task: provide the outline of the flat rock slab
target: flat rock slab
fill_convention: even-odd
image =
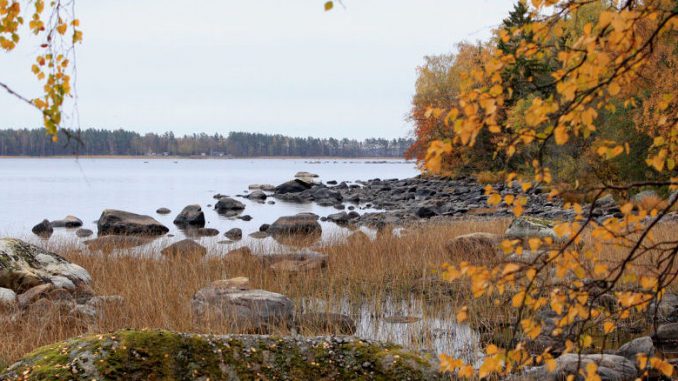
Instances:
[[[282,337],[251,335],[212,336],[193,334],[181,334],[159,330],[124,330],[108,334],[85,336],[40,348],[5,370],[0,379],[9,381],[58,379],[69,380],[208,380],[406,380],[438,380],[449,379],[449,375],[440,374],[434,360],[419,353],[409,352],[396,345],[367,341],[350,337]]]

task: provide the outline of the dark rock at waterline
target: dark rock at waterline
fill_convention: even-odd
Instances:
[[[328,183],[326,184],[331,185],[337,185],[337,181],[335,180],[330,180],[326,182]]]
[[[327,216],[327,220],[335,223],[339,225],[344,225],[348,224],[349,220],[349,215],[345,212],[341,212],[339,213],[331,214]]]
[[[150,216],[142,215],[124,211],[111,209],[105,209],[97,223],[98,235],[137,235],[154,236],[163,235],[170,231],[168,228]]]
[[[293,216],[284,216],[279,218],[271,225],[266,232],[274,236],[291,235],[302,235],[319,234],[323,230],[318,222],[318,216],[311,213],[301,213]]]
[[[194,231],[195,235],[201,237],[210,237],[219,235],[219,231],[217,229],[211,228],[199,228],[195,230]]]
[[[92,235],[93,235],[93,231],[88,229],[80,228],[75,233],[77,237],[84,238],[88,237]]]
[[[252,216],[248,215],[244,215],[237,217],[237,218],[244,221],[250,221],[254,218]]]
[[[224,236],[234,241],[240,240],[242,237],[242,230],[239,228],[233,228],[224,233]]]
[[[205,227],[205,217],[200,205],[194,204],[185,207],[177,216],[174,220],[173,223],[178,226],[179,226]]]
[[[215,206],[215,210],[220,213],[233,212],[237,212],[241,211],[245,209],[245,205],[241,202],[229,197],[220,197],[218,201]]]
[[[302,192],[310,188],[313,185],[306,182],[298,179],[294,179],[296,180],[289,181],[279,185],[275,189],[275,193],[278,194],[297,193]]]
[[[159,214],[164,215],[172,213],[171,212],[171,210],[167,208],[162,207],[158,209],[157,208],[156,213]]]
[[[270,224],[263,224],[259,227],[259,231],[262,232],[267,232],[269,230],[270,226]]]
[[[43,221],[36,225],[32,228],[32,232],[36,235],[42,238],[49,238],[53,233],[53,228],[49,220],[45,219]]]
[[[190,239],[184,239],[184,240],[174,243],[162,250],[161,253],[166,256],[185,256],[196,255],[203,256],[207,254],[207,249],[203,246]]]
[[[258,201],[262,201],[266,200],[267,196],[263,191],[259,190],[255,190],[246,196],[247,199]]]
[[[82,220],[74,216],[70,215],[69,215],[64,218],[60,220],[56,220],[52,221],[51,222],[52,227],[56,227],[58,228],[62,227],[67,228],[74,228],[81,227],[83,224]]]

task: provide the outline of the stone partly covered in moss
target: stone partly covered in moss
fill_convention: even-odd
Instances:
[[[53,380],[57,379],[82,380],[271,380],[435,380],[444,379],[431,359],[405,351],[397,346],[366,341],[349,337],[318,337],[314,338],[247,335],[209,336],[193,334],[179,334],[161,330],[139,331],[126,330],[104,335],[97,335],[73,339],[36,350],[5,370],[0,376],[1,380]]]
[[[51,284],[61,288],[72,290],[86,286],[91,282],[91,276],[84,268],[72,263],[60,256],[33,245],[17,239],[3,238],[0,241],[0,287],[10,289],[19,294],[39,285]]]

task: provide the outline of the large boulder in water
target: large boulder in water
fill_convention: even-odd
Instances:
[[[36,225],[32,228],[32,232],[42,238],[49,238],[53,233],[53,228],[50,222],[46,219],[45,218],[42,222]]]
[[[312,184],[305,181],[298,179],[294,179],[296,180],[289,181],[279,185],[275,189],[275,194],[299,193],[311,188]]]
[[[176,217],[173,222],[174,224],[179,226],[204,227],[205,225],[205,215],[201,209],[200,205],[194,204],[185,207]]]
[[[318,216],[311,213],[300,213],[293,216],[284,216],[279,218],[271,225],[267,231],[271,235],[275,236],[298,235],[313,235],[321,233],[322,229],[318,221]]]
[[[72,263],[58,255],[47,251],[37,246],[13,238],[1,238],[0,243],[0,288],[7,288],[19,294],[41,285],[50,284],[70,289],[75,289],[81,287],[87,287],[91,281],[91,276],[84,268]]]
[[[168,228],[150,216],[142,215],[124,211],[111,209],[105,209],[97,222],[98,232],[99,235],[141,235],[152,236],[163,235],[170,231]]]
[[[396,345],[374,342],[351,337],[285,337],[250,335],[229,335],[221,336],[177,333],[160,330],[123,330],[112,333],[89,335],[46,346],[38,349],[0,373],[0,379],[10,381],[26,381],[51,379],[72,380],[259,380],[442,380],[451,377],[440,373],[433,357],[407,351]]]

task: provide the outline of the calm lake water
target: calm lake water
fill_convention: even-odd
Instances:
[[[152,216],[171,229],[170,233],[181,239],[183,235],[172,223],[175,216],[188,204],[202,205],[207,221],[206,227],[216,228],[222,233],[234,227],[242,228],[244,235],[255,232],[262,223],[271,223],[280,216],[312,211],[322,217],[338,211],[334,208],[308,204],[288,203],[276,200],[276,205],[261,204],[241,198],[236,198],[247,205],[244,213],[254,217],[248,222],[218,215],[208,204],[214,205],[216,201],[212,196],[217,193],[232,196],[246,193],[249,184],[278,184],[292,179],[297,171],[307,171],[318,174],[324,183],[330,180],[345,181],[367,180],[373,178],[404,178],[417,175],[414,163],[398,160],[381,161],[367,160],[269,159],[132,159],[52,158],[46,159],[0,159],[0,202],[2,209],[0,216],[0,236],[30,237],[32,227],[44,219],[55,220],[72,214],[84,221],[84,227],[96,231],[96,221],[104,209],[113,208]],[[323,223],[324,237],[342,231],[335,224]],[[74,230],[56,229],[53,237],[74,237]],[[171,208],[172,214],[162,216],[154,212],[161,207]],[[205,242],[221,238],[202,238]]]

